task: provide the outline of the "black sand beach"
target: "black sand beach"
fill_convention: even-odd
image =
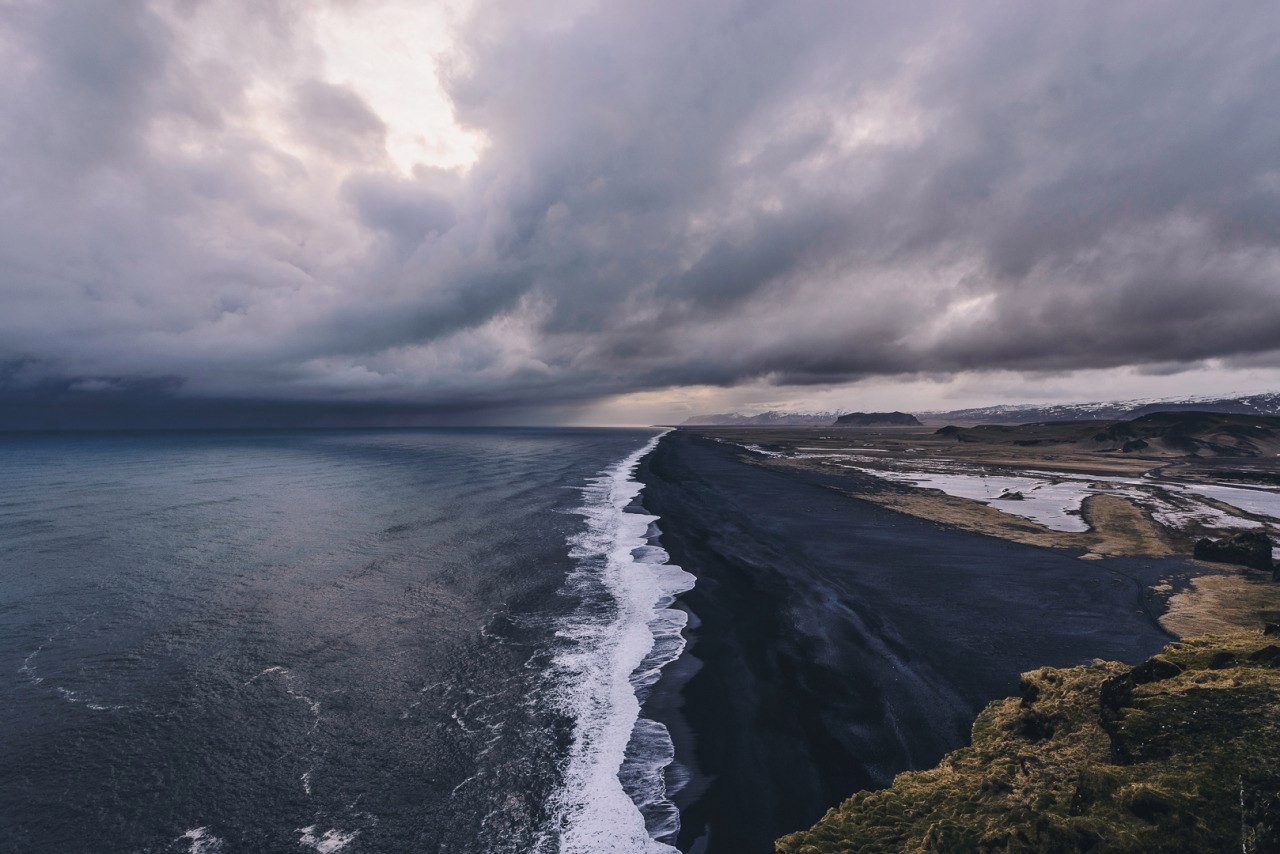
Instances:
[[[973,718],[987,701],[1016,692],[1020,672],[1044,665],[1069,665],[1097,658],[1137,661],[1157,651],[1169,638],[1156,624],[1146,588],[1177,565],[1172,560],[1120,559],[1085,563],[1066,551],[1030,547],[936,525],[836,493],[828,484],[851,488],[850,478],[803,472],[779,472],[740,461],[741,450],[678,430],[664,438],[638,471],[646,509],[659,516],[663,544],[675,562],[697,576],[697,586],[679,601],[692,615],[685,658],[671,667],[646,706],[646,715],[669,724],[680,758],[695,757],[694,780],[676,797],[683,814],[679,849],[700,854],[768,852],[781,834],[807,827],[857,789],[884,786],[901,770],[927,767],[966,741]]]

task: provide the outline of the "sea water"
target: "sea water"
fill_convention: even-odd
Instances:
[[[664,789],[672,747],[661,725],[640,717],[641,702],[663,666],[681,653],[683,614],[667,606],[693,579],[665,559],[631,470],[656,439],[655,430],[403,430],[7,437],[0,440],[0,848],[30,852],[485,852],[668,851],[679,821]]]

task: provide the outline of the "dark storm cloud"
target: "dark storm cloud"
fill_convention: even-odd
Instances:
[[[23,165],[34,166],[42,159],[73,174],[116,157],[129,157],[152,102],[157,75],[162,71],[168,46],[166,33],[137,0],[126,0],[111,6],[87,3],[53,4],[47,9],[33,4],[7,4],[0,15],[9,32],[5,53],[10,99],[6,99],[7,148],[29,160]],[[26,70],[24,91],[16,92],[19,74]]]
[[[412,183],[380,175],[356,175],[346,181],[342,192],[357,208],[361,221],[370,228],[382,232],[390,238],[401,252],[411,251],[419,246],[433,233],[438,236],[448,231],[456,223],[456,214],[447,195],[432,188],[429,182]]]
[[[1280,15],[1270,3],[937,3],[887,4],[730,2],[578,5],[481,4],[462,26],[448,87],[461,122],[485,135],[488,147],[466,175],[424,168],[402,176],[385,156],[389,121],[348,85],[326,81],[309,26],[314,8],[157,3],[7,5],[1,13],[3,52],[0,228],[5,314],[0,327],[0,380],[15,394],[122,395],[117,377],[153,396],[520,408],[686,384],[825,383],[886,374],[995,370],[1053,371],[1132,365],[1168,372],[1214,359],[1241,364],[1274,363],[1280,337],[1280,110],[1272,89],[1280,74]],[[265,131],[254,101],[266,80],[289,80],[281,121],[306,156]],[[235,53],[196,52],[183,27],[207,27],[230,21]],[[164,378],[162,391],[134,383]]]

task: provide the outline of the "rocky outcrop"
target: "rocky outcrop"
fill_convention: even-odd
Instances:
[[[895,411],[893,412],[873,412],[869,413],[861,412],[848,413],[838,417],[833,426],[846,427],[893,426],[922,426],[921,422],[913,415],[906,413]]]
[[[1261,631],[1177,643],[1135,668],[1109,661],[1068,669],[1044,668],[1023,675],[1022,696],[989,704],[974,723],[971,746],[947,755],[935,770],[900,773],[890,789],[859,793],[831,811],[811,829],[785,837],[776,844],[780,854],[831,854],[849,852],[1134,852],[1241,851],[1250,854],[1280,850],[1280,649]]]
[[[1256,456],[1269,452],[1280,439],[1280,418],[1263,416],[1192,411],[1152,412],[1132,420],[1112,424],[1095,436],[1095,441],[1107,445],[1118,446],[1122,452],[1148,451],[1155,442],[1165,449],[1192,455],[1215,456]]]
[[[1206,561],[1239,565],[1269,571],[1273,569],[1272,544],[1268,535],[1260,531],[1237,532],[1228,537],[1219,539],[1202,538],[1194,546],[1194,557]]]

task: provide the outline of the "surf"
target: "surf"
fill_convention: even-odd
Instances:
[[[669,555],[655,543],[655,518],[634,506],[644,487],[633,476],[642,459],[654,449],[666,430],[592,480],[583,490],[583,505],[576,511],[585,518],[585,529],[570,538],[570,551],[577,564],[566,581],[566,588],[583,603],[556,633],[561,645],[552,670],[560,706],[575,722],[561,789],[552,801],[552,825],[562,854],[587,854],[604,850],[650,854],[671,854],[680,817],[667,792],[666,770],[675,758],[670,736],[663,724],[641,717],[642,703],[664,667],[681,656],[686,613],[671,607],[677,595],[693,587],[695,577],[669,562]]]

